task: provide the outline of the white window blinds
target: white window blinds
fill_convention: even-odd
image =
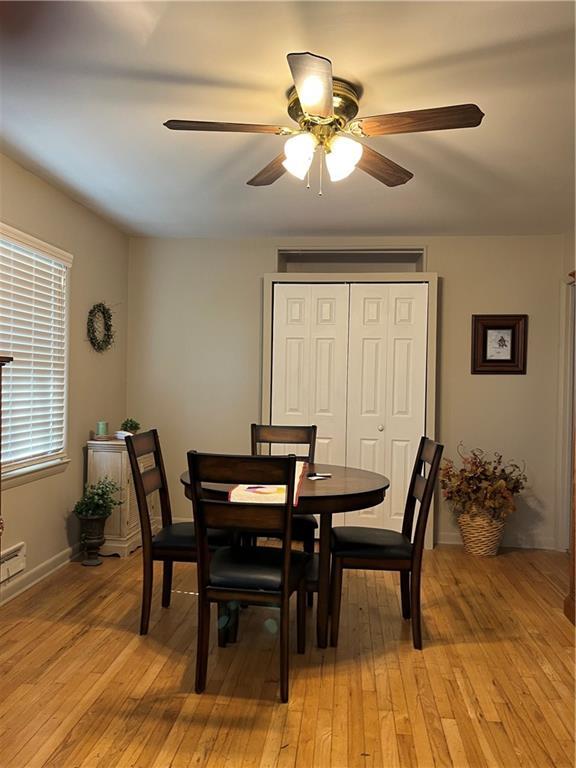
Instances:
[[[4,368],[2,387],[2,472],[6,472],[65,457],[66,439],[67,346],[67,285],[72,256],[1,224],[0,229],[0,353],[14,357],[13,362]]]

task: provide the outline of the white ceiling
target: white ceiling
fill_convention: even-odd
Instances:
[[[1,3],[1,136],[8,153],[57,182],[132,233],[163,236],[231,236],[357,234],[509,234],[561,232],[572,228],[574,168],[574,5],[570,2],[343,2]],[[349,179],[326,186],[322,198],[287,174],[271,187],[251,188],[244,183],[283,148],[280,136],[170,132],[162,124],[169,118],[288,124],[284,95],[291,82],[285,58],[287,52],[309,50],[332,58],[334,74],[362,83],[361,116],[470,102],[477,103],[487,116],[479,128],[374,138],[366,142],[415,174],[406,185],[390,189],[358,170]]]

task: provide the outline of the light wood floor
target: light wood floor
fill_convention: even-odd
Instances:
[[[512,551],[491,559],[472,559],[456,548],[440,548],[425,555],[423,584],[424,652],[413,651],[408,624],[400,618],[397,574],[345,573],[340,647],[321,651],[316,648],[311,611],[306,656],[292,656],[290,703],[279,704],[274,610],[250,608],[242,612],[239,644],[220,650],[212,642],[206,694],[193,694],[196,630],[195,566],[177,565],[172,608],[163,610],[156,590],[149,636],[137,636],[141,579],[139,553],[126,560],[108,558],[99,569],[71,564],[0,609],[0,766],[119,768],[126,766],[221,766],[225,768],[250,768],[280,766],[355,768],[406,766],[482,766],[552,768],[574,765],[573,629],[560,610],[567,580],[567,557],[552,552]]]

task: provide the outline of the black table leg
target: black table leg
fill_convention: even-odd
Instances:
[[[317,642],[319,648],[327,648],[329,612],[330,588],[330,564],[331,514],[324,513],[320,515],[319,556],[318,594],[317,617]]]

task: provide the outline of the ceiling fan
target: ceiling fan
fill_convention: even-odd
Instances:
[[[287,58],[294,84],[287,93],[289,116],[298,124],[297,128],[262,124],[230,123],[170,119],[163,125],[172,130],[266,133],[288,137],[283,151],[246,183],[252,186],[264,186],[272,184],[287,171],[302,180],[308,175],[316,151],[320,150],[321,174],[323,158],[331,181],[347,178],[356,166],[389,187],[405,184],[414,174],[356,139],[392,134],[474,127],[481,123],[484,114],[475,103],[357,118],[361,89],[349,81],[333,77],[331,60],[321,56],[306,52],[288,54]]]

